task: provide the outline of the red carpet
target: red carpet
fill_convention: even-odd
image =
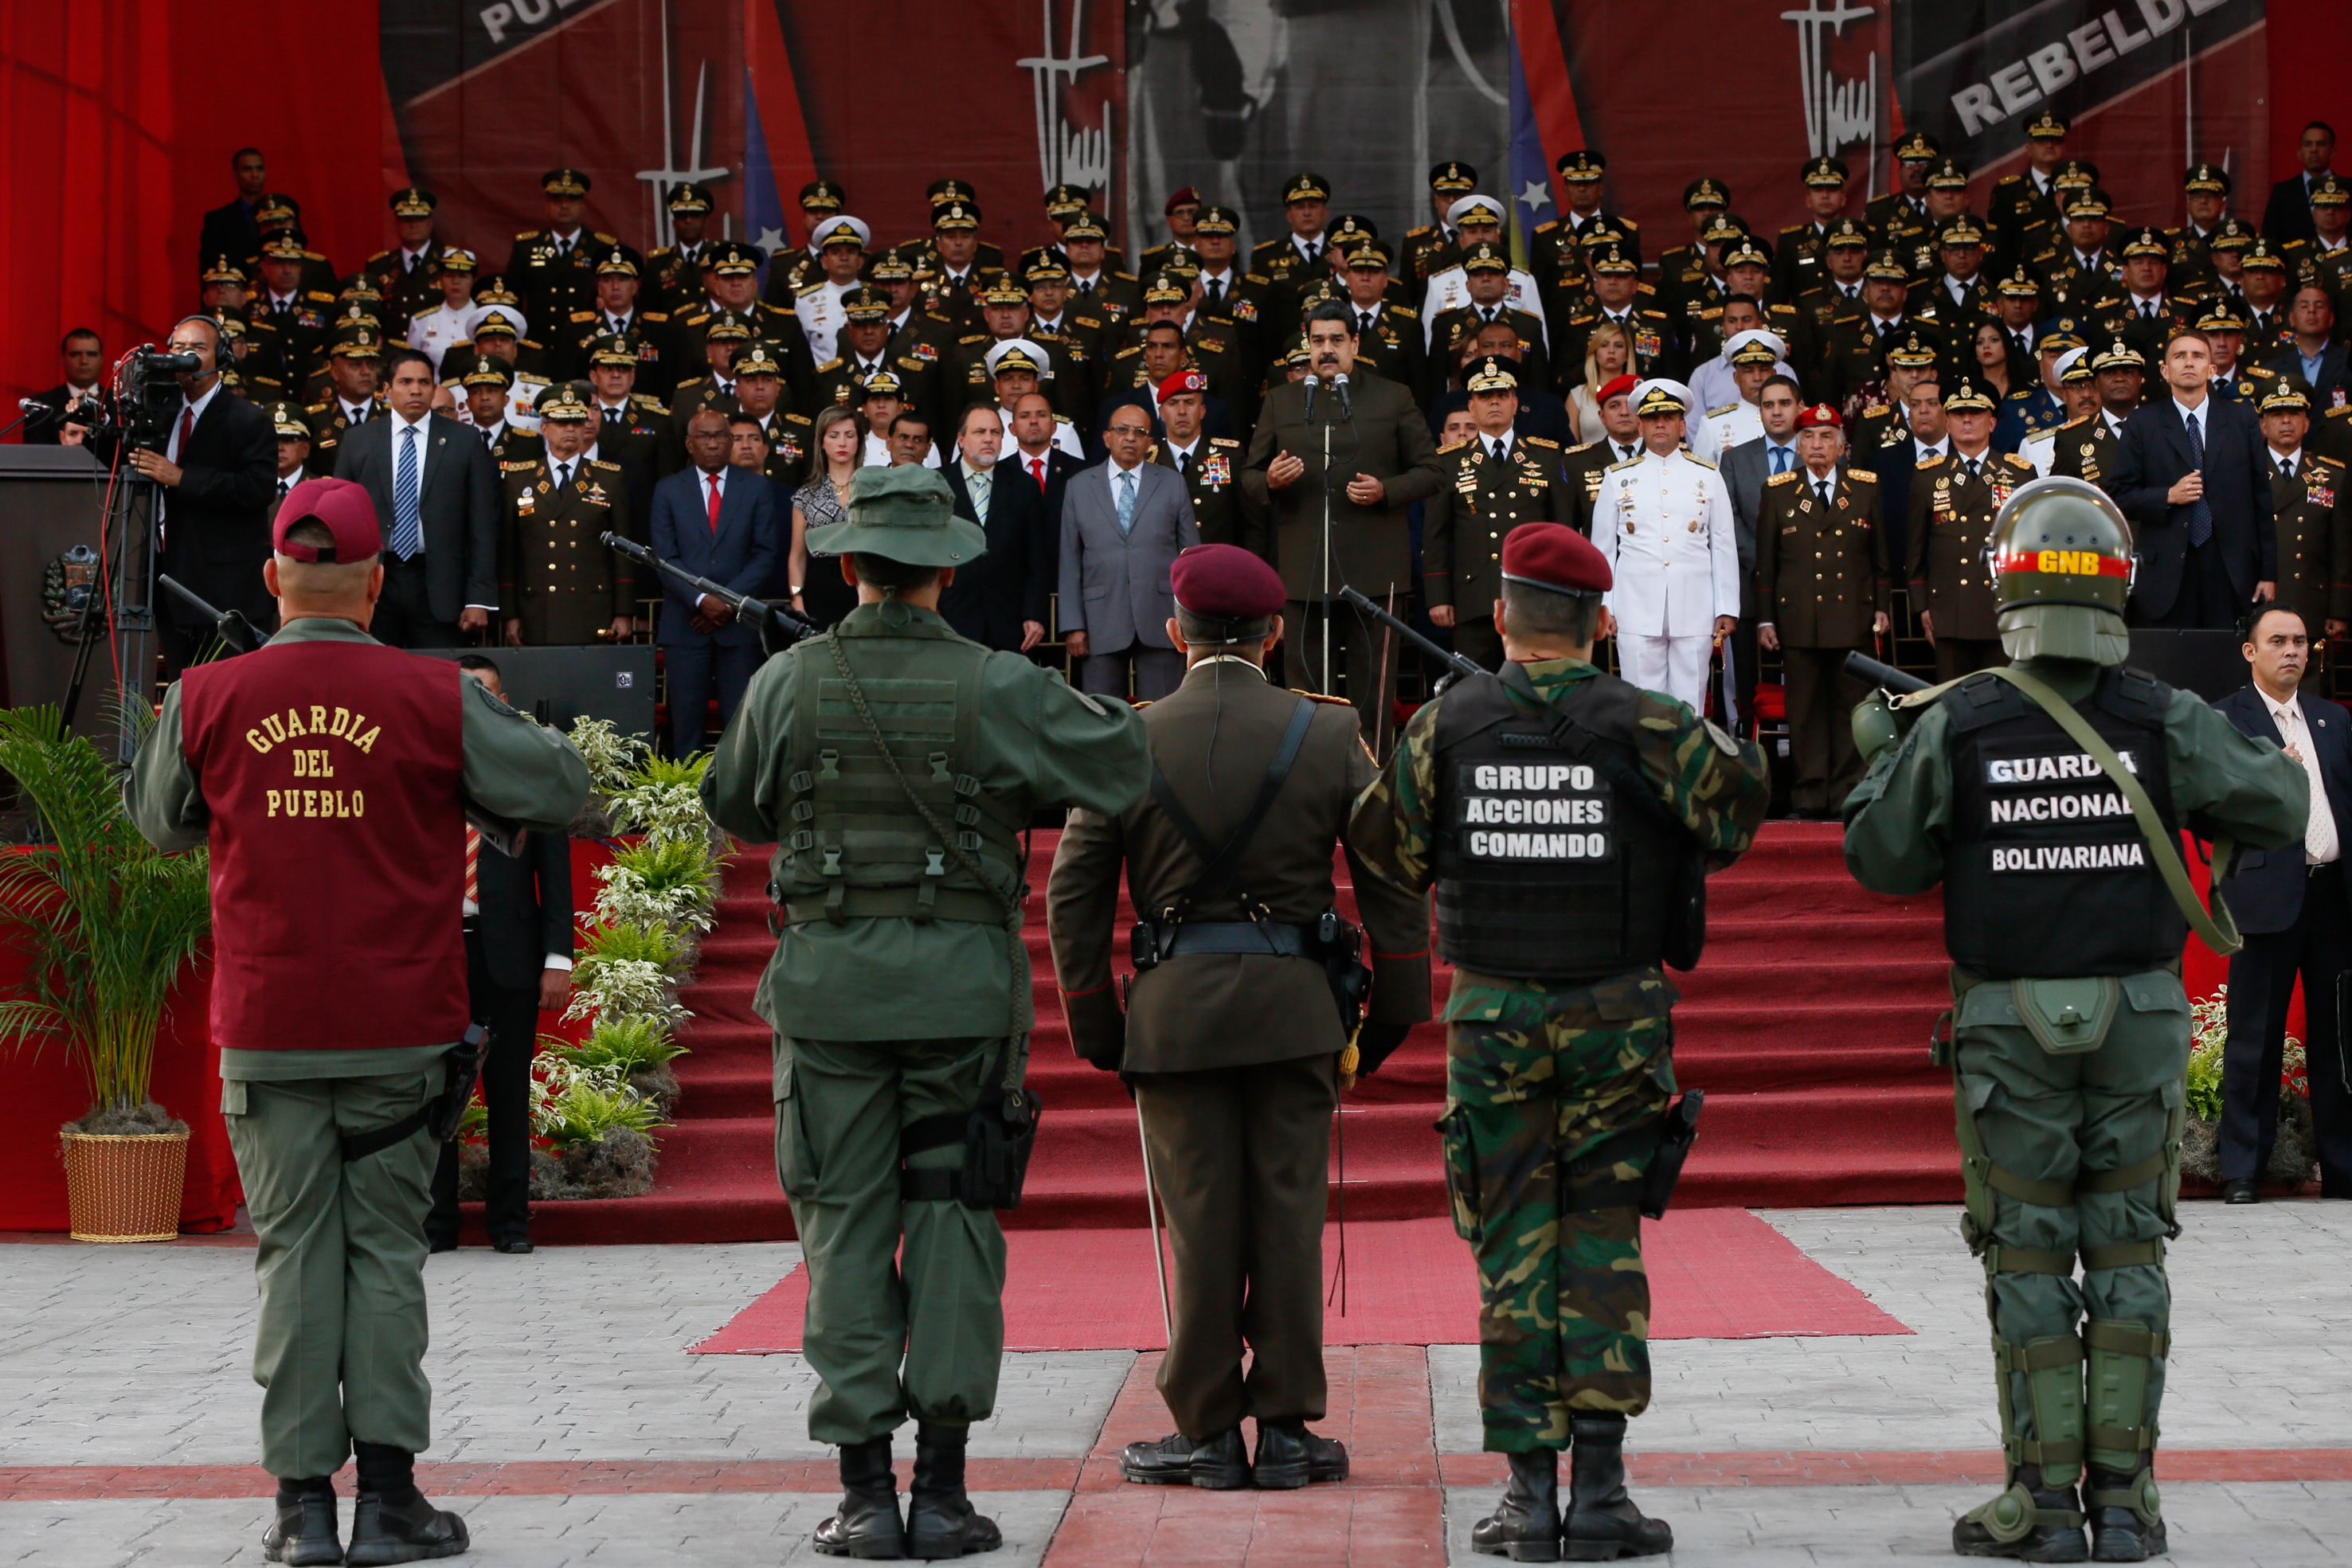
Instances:
[[[1679,984],[1676,1060],[1683,1082],[1709,1092],[1705,1124],[1677,1200],[1687,1208],[1949,1201],[1960,1196],[1947,1075],[1927,1064],[1925,1039],[1946,999],[1938,900],[1885,898],[1861,891],[1843,869],[1834,824],[1772,824],[1741,863],[1710,880],[1710,934],[1703,965]],[[787,1239],[793,1232],[772,1172],[768,1028],[750,1010],[754,984],[773,946],[765,926],[764,851],[739,855],[686,1005],[693,1010],[677,1124],[665,1132],[658,1186],[644,1198],[542,1204],[534,1209],[534,1239],[551,1243],[708,1242]],[[1131,1104],[1120,1085],[1070,1053],[1051,976],[1040,905],[1033,903],[1028,939],[1038,979],[1039,1021],[1030,1075],[1047,1110],[1023,1207],[1005,1217],[1013,1228],[1141,1227],[1145,1217]],[[1434,1024],[1419,1029],[1380,1073],[1349,1096],[1343,1121],[1349,1218],[1357,1221],[1442,1216],[1444,1205],[1433,1123],[1444,1092],[1444,1032]],[[1057,835],[1038,834],[1031,878],[1040,898]]]
[[[1911,1333],[1851,1285],[1814,1262],[1771,1227],[1744,1209],[1671,1210],[1664,1222],[1644,1225],[1644,1256],[1653,1289],[1653,1339],[1720,1339]],[[1009,1351],[1166,1348],[1148,1229],[1042,1229],[1009,1232],[1005,1316]],[[1326,1343],[1334,1346],[1475,1343],[1478,1295],[1469,1257],[1446,1218],[1350,1224],[1347,1313],[1330,1298],[1326,1311]],[[808,1288],[805,1270],[796,1270],[693,1349],[696,1354],[765,1354],[799,1350]],[[1336,1230],[1325,1241],[1327,1282],[1337,1278],[1338,1244]]]

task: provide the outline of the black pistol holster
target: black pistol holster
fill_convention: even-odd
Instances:
[[[1605,1139],[1561,1169],[1560,1189],[1564,1211],[1585,1212],[1634,1204],[1647,1219],[1660,1220],[1669,1207],[1695,1138],[1706,1092],[1695,1088],[1670,1103],[1658,1118]],[[1640,1177],[1630,1179],[1611,1178],[1606,1174],[1618,1163],[1637,1157],[1646,1151],[1652,1157]]]
[[[420,1131],[430,1131],[436,1144],[454,1141],[481,1074],[488,1030],[481,1022],[470,1023],[460,1041],[446,1054],[446,1076],[442,1092],[407,1115],[383,1127],[340,1136],[342,1161],[349,1164],[404,1142]]]
[[[901,1160],[931,1149],[963,1144],[964,1164],[959,1168],[904,1166],[901,1173],[901,1202],[956,1201],[973,1210],[1018,1208],[1041,1114],[1040,1101],[1004,1068],[1013,1053],[1013,1040],[1006,1040],[991,1063],[978,1103],[967,1113],[948,1113],[915,1120],[901,1130]]]

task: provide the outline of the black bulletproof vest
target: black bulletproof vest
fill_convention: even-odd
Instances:
[[[1979,674],[1940,699],[1949,716],[1954,787],[1953,821],[1944,875],[1947,949],[1955,964],[1990,979],[2137,974],[2179,961],[2188,932],[2126,801],[2094,760],[2025,695],[1994,675]],[[2129,766],[2169,831],[2179,831],[2169,791],[2165,722],[2171,689],[2137,670],[2109,669],[2079,712]]]
[[[1580,760],[1551,737],[1548,722],[1514,703],[1499,678],[1486,674],[1459,681],[1444,695],[1434,736],[1440,797],[1434,869],[1439,950],[1457,967],[1500,977],[1569,983],[1595,980],[1662,963],[1678,866],[1687,846],[1654,811],[1588,760]],[[1554,704],[1587,727],[1628,778],[1640,779],[1634,721],[1637,687],[1603,674],[1571,685]]]

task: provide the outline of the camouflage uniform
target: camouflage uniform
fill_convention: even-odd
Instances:
[[[1645,1338],[1650,1307],[1633,1203],[1578,1211],[1563,1207],[1561,1186],[1638,1182],[1650,1154],[1580,1172],[1575,1164],[1613,1136],[1657,1120],[1675,1092],[1670,1009],[1679,994],[1660,967],[1650,967],[1585,986],[1549,985],[1457,971],[1443,1019],[1449,1024],[1448,1099],[1441,1123],[1457,1229],[1473,1246],[1481,1277],[1480,1397],[1486,1450],[1509,1453],[1569,1447],[1572,1412],[1641,1414],[1651,1394]],[[1640,770],[1700,847],[1711,869],[1728,864],[1748,848],[1766,810],[1769,779],[1759,750],[1725,737],[1671,697],[1646,692],[1640,695]],[[1359,800],[1351,832],[1368,864],[1391,880],[1420,890],[1431,886],[1442,793],[1433,738],[1444,697],[1418,710],[1383,772]],[[1601,672],[1588,662],[1563,659],[1525,664],[1536,691],[1547,699]]]

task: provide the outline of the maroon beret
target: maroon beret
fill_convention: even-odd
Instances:
[[[1616,396],[1631,393],[1639,383],[1639,378],[1630,373],[1620,375],[1601,387],[1596,395],[1596,403],[1604,404]]]
[[[1503,579],[1565,592],[1580,593],[1606,592],[1612,587],[1612,575],[1607,559],[1585,537],[1565,525],[1534,521],[1515,527],[1504,540],[1501,566]]]
[[[1206,395],[1209,383],[1204,374],[1196,369],[1187,368],[1169,374],[1158,386],[1158,396],[1163,401],[1170,397],[1186,392]]]
[[[1198,616],[1223,620],[1261,619],[1281,613],[1286,593],[1280,575],[1260,557],[1241,547],[1220,543],[1192,546],[1181,551],[1171,565],[1171,580],[1174,599],[1181,608]]]
[[[374,504],[367,489],[359,483],[333,477],[315,477],[295,485],[279,505],[273,526],[273,549],[291,559],[305,561],[326,560],[351,563],[381,554],[383,538]],[[318,521],[330,529],[335,540],[331,550],[286,540],[288,530],[302,521]]]
[[[1195,187],[1187,186],[1180,189],[1168,197],[1163,211],[1163,215],[1171,215],[1180,205],[1198,205],[1201,199]]]

